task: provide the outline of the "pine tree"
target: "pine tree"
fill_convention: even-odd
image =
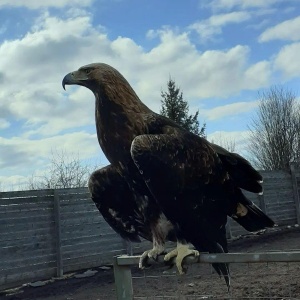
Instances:
[[[200,130],[198,118],[199,110],[193,115],[189,115],[189,106],[187,102],[183,98],[183,94],[178,87],[176,87],[175,81],[170,78],[167,84],[168,90],[167,92],[161,92],[162,99],[161,101],[162,105],[161,109],[160,114],[171,119],[179,124],[186,129],[195,134],[205,137],[205,129],[206,125],[205,122]]]

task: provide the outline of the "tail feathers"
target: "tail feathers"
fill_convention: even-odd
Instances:
[[[262,193],[263,189],[261,184],[263,179],[260,173],[252,167],[250,163],[245,159],[241,156],[236,153],[232,153],[231,155],[236,159],[237,163],[235,166],[230,165],[232,166],[229,168],[229,173],[235,182],[237,186],[245,190],[255,193]]]
[[[245,190],[255,193],[262,193],[263,191],[263,189],[261,184],[259,181],[253,180],[250,178],[236,177],[238,178],[234,179],[236,183],[236,185]]]
[[[221,276],[223,275],[225,281],[229,292],[230,288],[230,278],[229,267],[227,263],[213,263],[212,265],[214,269],[215,269],[219,276]]]
[[[261,174],[255,169],[252,166],[247,160],[240,155],[236,153],[231,153],[231,155],[235,158],[237,162],[237,166],[243,170],[243,172],[256,181],[262,181],[263,179]]]
[[[252,232],[264,229],[268,227],[272,227],[275,225],[274,221],[270,218],[258,207],[253,203],[251,201],[251,204],[239,204],[246,208],[246,214],[242,216],[234,215],[231,217],[236,221],[248,231]]]
[[[215,270],[218,274],[219,276],[223,276],[227,286],[229,292],[230,290],[230,278],[229,265],[226,263],[212,263],[212,265]],[[211,243],[208,243],[205,245],[209,247],[197,247],[196,245],[196,249],[200,251],[200,252],[204,252],[208,251],[210,253],[224,253],[224,249],[223,248],[219,243],[215,242]]]

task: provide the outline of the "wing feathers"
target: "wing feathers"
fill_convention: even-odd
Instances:
[[[255,193],[260,193],[263,191],[261,183],[263,178],[260,173],[253,168],[249,162],[237,153],[232,153],[221,147],[215,144],[211,144],[212,147],[216,152],[230,175],[235,182],[237,186],[248,191]]]
[[[141,236],[147,239],[151,239],[150,232],[147,232],[135,202],[133,197],[136,197],[129,188],[126,182],[112,166],[109,166],[96,171],[92,174],[89,180],[89,188],[92,200],[95,202],[96,206],[109,225],[119,234],[125,239],[135,242],[139,242]]]

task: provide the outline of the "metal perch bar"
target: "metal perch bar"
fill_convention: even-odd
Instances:
[[[300,251],[296,251],[294,252],[274,252],[252,253],[219,253],[215,254],[201,253],[199,257],[189,256],[184,259],[184,264],[205,263],[250,263],[273,262],[300,262]],[[127,265],[137,265],[139,262],[140,256],[132,256],[122,255],[117,257],[117,261],[118,265],[122,266]],[[148,258],[148,264],[160,264],[164,263],[168,265],[175,263],[175,261],[165,262],[162,254],[157,260],[151,259],[153,258]]]
[[[289,252],[273,252],[251,253],[219,253],[215,254],[201,253],[199,257],[189,256],[185,258],[183,262],[184,264],[207,263],[256,263],[279,262],[300,262],[300,251],[293,251]],[[116,285],[117,299],[127,300],[131,300],[134,298],[134,294],[132,284],[131,266],[137,266],[141,256],[134,256],[123,255],[115,257],[114,262],[115,283]],[[175,258],[169,262],[165,262],[162,255],[156,260],[149,258],[147,262],[149,265],[156,264],[172,265],[175,261]]]

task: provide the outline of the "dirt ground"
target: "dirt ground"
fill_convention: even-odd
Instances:
[[[175,270],[160,266],[141,271],[132,267],[134,299],[286,299],[300,299],[300,263],[258,263],[256,264],[231,264],[231,292],[228,293],[224,280],[219,278],[210,265],[200,264],[190,266],[187,275],[182,276],[176,275]],[[0,300],[95,300],[116,299],[113,272],[112,268],[96,268],[94,276],[82,278],[74,278],[74,274],[67,278],[50,282],[43,286],[37,287],[26,286],[19,289],[0,294]],[[300,250],[300,227],[295,227],[273,229],[258,235],[247,236],[230,242],[229,246],[230,252],[260,252],[277,250],[281,251]]]

